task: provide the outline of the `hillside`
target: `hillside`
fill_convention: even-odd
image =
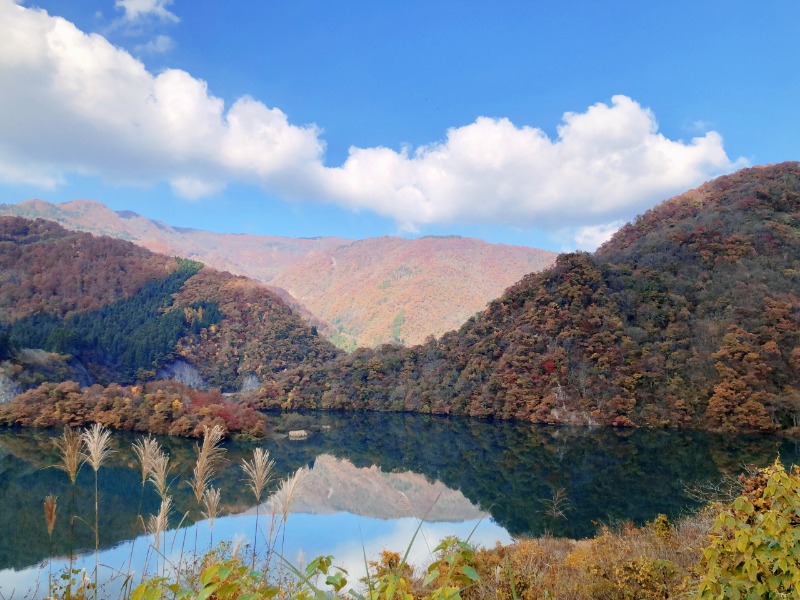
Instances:
[[[291,373],[262,395],[267,406],[289,396],[296,406],[456,413],[535,422],[697,427],[762,430],[797,427],[800,414],[800,163],[786,163],[735,172],[661,204],[625,227],[595,254],[577,253],[561,255],[554,267],[540,274],[529,274],[457,331],[411,349],[387,347],[340,357],[322,369]]]
[[[24,390],[42,382],[72,379],[88,384],[129,384],[161,377],[182,379],[200,386],[210,384],[226,390],[254,387],[290,366],[319,362],[336,356],[336,351],[278,297],[258,282],[208,268],[198,262],[157,255],[128,242],[67,231],[52,222],[0,216],[0,361],[6,387],[9,379]]]
[[[389,342],[411,345],[421,343],[430,335],[437,336],[458,327],[525,273],[542,270],[555,262],[555,253],[523,247],[493,244],[470,238],[452,237],[426,237],[412,240],[393,237],[383,237],[363,240],[321,252],[277,274],[272,283],[287,290],[313,313],[332,326],[336,334],[335,341],[346,347],[364,346],[372,347]]]
[[[459,326],[526,273],[553,265],[555,253],[525,247],[486,243],[479,240],[457,237],[410,239],[383,237],[358,241],[329,237],[306,239],[216,233],[170,226],[127,211],[114,212],[99,202],[83,200],[57,204],[31,200],[17,204],[0,204],[0,214],[54,220],[67,228],[128,240],[156,252],[198,260],[212,267],[266,282],[298,313],[307,308],[306,318],[318,326],[320,332],[341,347],[374,346],[389,342],[420,343],[430,335],[437,336]]]
[[[197,260],[216,269],[242,275],[268,283],[277,273],[305,258],[323,250],[351,242],[347,239],[334,237],[294,238],[240,234],[223,234],[194,229],[175,227],[149,219],[131,211],[113,211],[100,202],[89,200],[79,200],[58,204],[54,204],[39,200],[31,200],[16,204],[0,204],[0,215],[17,216],[33,219],[41,218],[57,222],[65,228],[130,241],[153,252]]]

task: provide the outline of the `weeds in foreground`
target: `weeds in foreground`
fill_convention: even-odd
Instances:
[[[54,440],[54,444],[59,452],[60,462],[54,466],[67,474],[71,483],[71,494],[69,528],[69,571],[72,572],[75,557],[74,552],[74,527],[76,516],[76,484],[77,476],[83,462],[82,445],[83,441],[80,432],[72,428],[66,427],[60,437]]]
[[[99,553],[99,502],[98,473],[100,468],[110,455],[111,451],[109,445],[111,433],[100,424],[95,423],[92,427],[83,431],[81,438],[86,451],[84,455],[84,461],[90,464],[94,472],[94,489],[95,511],[94,531],[95,541],[95,564],[94,575],[95,591],[97,590],[99,565],[98,561]]]
[[[51,494],[45,498],[43,508],[46,527],[48,535],[48,556],[52,555],[52,536],[56,521],[57,515],[57,497]],[[52,561],[48,559],[48,590],[51,590],[53,585],[52,576]]]
[[[142,465],[142,482],[150,481],[162,497],[160,509],[147,520],[156,562],[154,573],[147,573],[147,562],[135,588],[129,567],[121,597],[126,600],[187,599],[315,599],[334,597],[368,600],[520,599],[589,598],[659,600],[666,598],[794,598],[800,583],[800,469],[786,470],[778,463],[740,478],[739,495],[732,502],[712,504],[697,514],[671,524],[663,514],[641,528],[627,523],[616,531],[604,526],[594,538],[582,541],[548,538],[521,541],[491,549],[475,549],[466,541],[448,537],[434,549],[430,566],[420,574],[407,561],[416,532],[404,555],[384,550],[375,562],[364,559],[367,577],[349,583],[350,574],[335,565],[331,556],[317,557],[302,569],[281,557],[291,502],[300,494],[308,470],[304,468],[282,482],[271,498],[272,516],[265,558],[258,564],[248,548],[222,543],[201,556],[181,556],[177,563],[169,562],[166,538],[172,506],[168,479],[169,457],[155,444],[142,439],[136,452]],[[213,431],[206,432],[212,440],[200,447],[192,481],[193,489],[202,489],[203,515],[212,522],[218,513],[221,492],[209,485],[221,453]],[[88,574],[73,567],[73,551],[68,568],[55,579],[48,573],[49,599],[86,599],[99,596],[96,557],[94,583]],[[61,454],[59,466],[73,481],[71,526],[74,522],[74,482],[81,464],[81,434],[67,429],[57,442]],[[269,481],[273,464],[263,450],[242,466],[255,497],[260,499]],[[87,446],[86,459],[95,470],[95,532],[98,520],[97,473],[107,453],[107,437],[89,432],[82,437]],[[43,506],[48,535],[52,535],[57,509],[55,496],[48,496]],[[560,493],[555,495],[547,508],[556,508],[551,516],[562,518],[568,506]],[[275,552],[279,531],[281,552]]]
[[[246,475],[247,484],[253,493],[256,504],[256,511],[255,528],[253,540],[252,563],[254,569],[257,553],[257,540],[260,504],[261,504],[264,491],[272,478],[272,471],[274,467],[274,460],[270,460],[269,451],[262,448],[255,448],[251,462],[243,458],[241,466]]]

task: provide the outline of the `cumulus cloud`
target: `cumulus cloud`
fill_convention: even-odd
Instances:
[[[293,125],[283,111],[246,96],[228,105],[209,91],[207,83],[177,68],[151,74],[140,61],[99,35],[84,33],[62,18],[0,0],[0,137],[0,180],[55,186],[73,171],[119,182],[142,183],[168,182],[176,194],[192,199],[216,193],[230,182],[251,182],[286,197],[316,200],[389,216],[405,229],[452,222],[505,223],[574,230],[578,246],[588,246],[609,235],[617,220],[628,218],[659,200],[745,164],[728,158],[720,135],[712,130],[686,141],[669,139],[659,132],[653,112],[623,94],[579,112],[565,113],[553,140],[540,128],[513,124],[509,119],[481,117],[472,123],[450,129],[442,141],[414,149],[352,148],[342,166],[326,166],[321,132],[315,125]],[[116,3],[133,19],[151,15],[170,20],[167,0],[120,0]]]
[[[155,76],[146,70],[142,63],[98,34],[86,34],[62,18],[48,16],[44,11],[23,8],[7,0],[0,1],[0,95],[0,175],[4,180],[52,186],[70,172],[99,176],[116,182],[149,183],[167,180],[177,192],[193,198],[218,190],[227,180],[249,180],[266,183],[311,162],[319,162],[323,149],[316,128],[292,126],[284,112],[243,97],[226,109],[223,101],[210,93],[206,83],[181,70],[169,69]]]
[[[554,226],[622,217],[717,174],[730,171],[744,162],[732,162],[726,155],[720,135],[712,131],[686,142],[671,140],[659,133],[654,114],[627,96],[616,95],[609,104],[597,103],[582,113],[565,113],[556,138],[551,140],[541,129],[525,126],[517,127],[507,119],[478,118],[474,123],[449,130],[445,142],[399,152],[384,148],[367,149],[353,148],[342,168],[329,171],[326,182],[329,193],[344,203],[370,209],[394,218],[412,230],[416,225],[460,219]]]
[[[166,8],[173,3],[173,0],[116,0],[115,6],[124,11],[124,19],[131,21],[138,21],[145,18],[155,18],[159,20],[171,22],[179,22],[180,19]]]

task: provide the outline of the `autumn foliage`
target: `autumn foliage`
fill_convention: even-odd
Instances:
[[[282,370],[299,365],[313,365],[337,356],[337,350],[266,286],[251,280],[206,268],[199,262],[156,255],[128,242],[70,232],[53,223],[0,216],[0,264],[7,268],[0,277],[0,362],[0,371],[25,390],[41,382],[44,371],[52,375],[46,382],[77,378],[84,384],[131,384],[163,376],[176,361],[186,360],[204,379],[197,387],[214,386],[230,392],[245,386],[257,387]],[[54,368],[42,369],[27,359],[28,349],[45,350]]]
[[[9,403],[0,405],[0,424],[37,427],[84,426],[94,422],[114,429],[189,437],[202,437],[204,427],[222,426],[226,432],[259,437],[265,433],[265,417],[257,411],[243,406],[215,391],[199,391],[173,381],[161,381],[127,387],[114,384],[104,387],[98,385],[82,388],[75,382],[47,383],[21,394]]]
[[[800,163],[744,170],[662,203],[625,227],[595,254],[575,253],[561,255],[552,269],[527,276],[458,330],[409,349],[385,346],[372,351],[362,349],[328,363],[323,370],[303,369],[288,372],[262,393],[265,406],[413,411],[525,420],[540,423],[607,424],[617,426],[683,426],[766,431],[796,427],[800,409],[800,295]]]

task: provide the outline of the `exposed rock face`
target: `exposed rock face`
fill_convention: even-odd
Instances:
[[[198,389],[207,389],[207,384],[196,367],[188,362],[183,360],[177,360],[162,369],[157,373],[157,379],[173,380],[188,386]]]
[[[9,401],[21,392],[20,388],[9,378],[1,372],[0,375],[0,404]]]

